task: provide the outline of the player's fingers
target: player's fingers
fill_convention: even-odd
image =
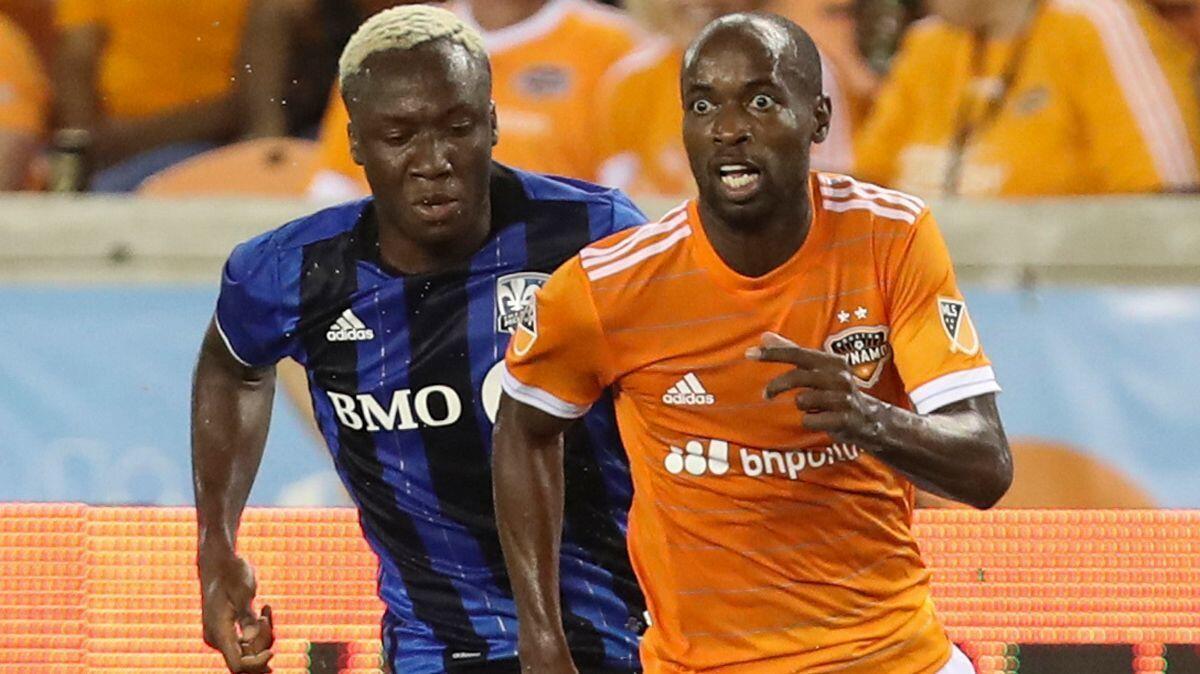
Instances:
[[[264,634],[266,639],[266,648],[269,648],[274,643],[273,624],[273,612],[270,605],[264,604],[261,613],[261,622],[264,623],[261,634]]]
[[[259,618],[257,622],[251,627],[243,628],[242,637],[240,641],[243,655],[253,655],[269,649],[274,644],[273,627],[269,617],[269,607],[264,607],[264,617]]]
[[[771,399],[783,392],[799,388],[807,388],[838,391],[843,389],[840,374],[831,372],[802,369],[798,368],[787,372],[772,379],[763,390],[765,399]]]
[[[843,362],[841,357],[819,350],[802,347],[774,333],[768,332],[763,334],[760,346],[752,347],[746,351],[746,358],[770,362],[780,362],[813,368],[830,367],[840,366]]]
[[[826,411],[844,411],[850,409],[850,399],[846,392],[815,389],[809,389],[796,394],[795,401],[797,408],[806,413],[818,413]]]
[[[242,654],[234,624],[231,615],[229,620],[225,620],[220,624],[206,624],[204,632],[205,641],[209,646],[214,648],[221,653],[230,672],[242,672],[241,665]]]
[[[846,424],[846,415],[842,412],[821,412],[813,414],[806,414],[802,419],[802,426],[807,430],[831,433],[837,432],[843,430]]]
[[[239,662],[240,669],[236,671],[246,674],[267,674],[272,671],[268,663],[275,655],[270,651],[265,651],[252,655],[248,655],[240,657]]]

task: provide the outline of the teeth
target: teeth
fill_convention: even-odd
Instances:
[[[719,170],[723,175],[733,173],[743,173],[749,171],[749,166],[738,164],[732,164],[730,165],[722,165]]]
[[[757,176],[743,173],[737,174],[729,174],[723,175],[721,179],[724,185],[733,189],[739,189],[747,186],[756,181]]]

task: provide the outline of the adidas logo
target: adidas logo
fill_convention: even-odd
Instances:
[[[662,397],[663,402],[670,405],[711,405],[715,403],[715,396],[707,392],[696,375],[689,372],[669,389]]]
[[[353,314],[351,310],[347,308],[326,333],[327,340],[331,342],[364,341],[374,339],[375,333]]]

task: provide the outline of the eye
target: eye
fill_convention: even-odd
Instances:
[[[775,105],[775,101],[771,96],[764,94],[757,94],[751,101],[751,107],[756,110],[763,111],[770,109],[771,107]]]
[[[412,138],[412,133],[404,130],[395,130],[385,134],[384,139],[389,145],[400,146],[407,144]]]
[[[699,99],[692,103],[691,108],[693,113],[702,115],[711,112],[714,107],[707,99]]]
[[[470,132],[474,128],[473,120],[465,119],[456,121],[450,125],[450,129],[455,133],[460,135],[464,135]]]

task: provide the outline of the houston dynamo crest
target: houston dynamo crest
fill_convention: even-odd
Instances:
[[[848,329],[831,336],[825,341],[825,348],[828,352],[841,356],[846,359],[857,385],[864,388],[871,388],[878,382],[886,364],[890,359],[892,351],[889,341],[889,328],[885,326],[860,326]]]
[[[522,310],[530,304],[537,290],[543,286],[549,278],[548,274],[533,272],[522,272],[500,276],[496,282],[496,331],[513,335],[521,322]]]

